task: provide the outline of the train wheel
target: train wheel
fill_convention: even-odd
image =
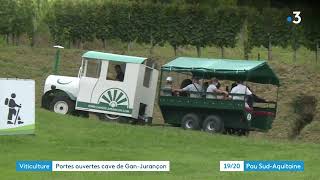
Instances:
[[[65,96],[56,96],[52,101],[50,104],[50,110],[56,113],[61,114],[72,114],[75,110],[75,103],[69,98]]]

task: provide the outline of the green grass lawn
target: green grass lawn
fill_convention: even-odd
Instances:
[[[319,167],[320,158],[319,153],[320,145],[300,142],[273,141],[263,140],[252,137],[239,137],[220,135],[214,135],[201,132],[190,132],[179,129],[181,128],[137,126],[122,124],[102,122],[92,117],[88,119],[59,115],[37,108],[36,117],[36,135],[4,136],[0,136],[0,169],[1,179],[43,179],[47,180],[52,179],[129,179],[188,179],[192,180],[199,179],[292,179],[319,179],[320,174]],[[169,160],[171,164],[171,172],[51,172],[16,172],[15,167],[16,160],[86,160],[90,161],[97,160],[103,161],[116,160]],[[305,160],[305,172],[219,172],[219,160]]]

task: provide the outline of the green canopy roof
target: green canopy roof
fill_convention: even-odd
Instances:
[[[109,61],[113,61],[122,62],[131,63],[142,64],[147,58],[131,56],[106,53],[94,51],[89,51],[85,53],[84,53],[82,57],[85,58],[92,59],[96,59]]]
[[[162,70],[165,71],[190,72],[194,75],[207,78],[216,77],[221,79],[234,80],[245,80],[258,83],[267,84],[280,85],[279,79],[265,61],[241,60],[215,59],[200,58],[180,57],[162,66]]]

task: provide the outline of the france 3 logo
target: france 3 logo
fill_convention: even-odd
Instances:
[[[291,22],[295,24],[299,24],[302,20],[301,15],[301,11],[294,11],[292,12],[294,17],[290,16],[290,14],[287,18],[287,20],[290,24]]]

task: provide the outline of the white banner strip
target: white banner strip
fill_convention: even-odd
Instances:
[[[52,161],[52,171],[170,171],[170,161]]]
[[[244,161],[220,161],[220,171],[244,171]]]

